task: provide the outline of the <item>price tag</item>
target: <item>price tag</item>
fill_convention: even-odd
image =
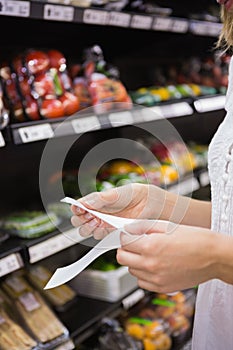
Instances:
[[[174,20],[170,18],[158,17],[156,18],[155,19],[152,27],[154,30],[163,31],[169,31],[171,30],[173,26],[173,22]]]
[[[67,6],[53,5],[48,4],[44,5],[44,13],[43,18],[47,20],[65,21],[69,22],[73,21],[74,17],[74,8],[70,6],[65,5]]]
[[[56,236],[46,240],[31,247],[29,247],[29,255],[30,263],[34,263],[45,258],[65,249],[71,246],[76,244],[84,239],[84,238],[78,235],[77,229],[72,229]]]
[[[193,110],[191,106],[187,103],[186,102],[182,102],[180,103],[176,103],[169,105],[165,105],[160,107],[162,111],[163,116],[166,118],[170,118],[175,117],[192,115],[193,114]]]
[[[101,125],[99,121],[98,117],[94,116],[89,116],[91,117],[86,117],[78,119],[73,120],[71,123],[75,133],[79,134],[84,133],[90,131],[97,130],[101,128]]]
[[[83,17],[83,21],[84,23],[93,24],[105,25],[108,24],[109,16],[109,12],[105,11],[90,9],[86,9],[84,12]]]
[[[129,124],[134,124],[134,119],[132,113],[128,111],[124,111],[124,112],[111,113],[109,114],[109,118],[110,122],[113,127],[116,127]]]
[[[29,17],[30,13],[30,2],[28,1],[24,1],[4,0],[0,0],[0,15],[14,16],[23,17]]]
[[[110,11],[109,22],[108,24],[110,25],[122,27],[129,27],[131,16],[131,15],[124,13],[123,13],[112,11],[111,13]]]
[[[122,300],[122,304],[124,308],[124,309],[128,310],[129,308],[133,306],[139,301],[145,297],[145,291],[141,289],[137,289],[136,291],[132,293],[128,296]]]
[[[12,272],[22,267],[23,266],[23,262],[21,256],[17,253],[13,253],[1,259],[0,260],[0,277]]]
[[[178,19],[174,19],[176,20],[173,20],[173,22],[171,30],[173,32],[182,33],[186,33],[188,30],[189,26],[189,22],[185,20]]]
[[[146,108],[141,110],[141,111],[144,121],[148,121],[159,120],[164,118],[162,110],[159,106],[155,106],[155,107]]]
[[[199,177],[201,185],[201,186],[205,187],[203,186],[208,186],[210,184],[210,180],[208,172],[207,171],[202,173],[201,173]]]
[[[220,32],[223,24],[219,23],[204,22],[198,21],[191,21],[190,26],[190,31],[193,33],[197,35],[205,35],[214,36],[214,37],[219,35]]]
[[[5,141],[3,137],[1,131],[0,134],[0,147],[4,147],[5,145]]]
[[[216,96],[216,97],[200,99],[194,102],[194,105],[197,111],[197,112],[201,113],[225,108],[226,97],[224,96]]]
[[[149,16],[137,15],[133,15],[131,23],[131,27],[133,28],[144,29],[150,29],[152,25],[152,22],[153,18]]]
[[[198,180],[195,178],[189,178],[191,179],[184,180],[180,180],[180,182],[176,185],[169,187],[169,192],[175,193],[181,195],[188,195],[193,193],[191,192],[198,190],[200,187]]]
[[[54,136],[54,133],[52,129],[51,125],[46,123],[47,124],[42,124],[33,126],[20,128],[18,129],[21,139],[23,143],[27,143],[36,141],[50,138]]]

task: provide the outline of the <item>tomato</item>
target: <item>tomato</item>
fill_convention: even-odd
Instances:
[[[50,61],[50,67],[55,68],[56,68],[61,71],[64,71],[66,68],[66,60],[64,56],[60,51],[53,49],[54,50],[49,50],[47,53],[48,56]]]
[[[48,95],[55,95],[54,83],[53,78],[49,72],[47,73],[42,73],[36,76],[33,83],[33,88],[38,95],[42,97]]]
[[[67,115],[71,115],[78,111],[80,105],[78,97],[71,93],[67,91],[63,94],[63,95],[59,97],[59,99],[62,103],[64,110],[64,114]]]
[[[43,117],[48,118],[57,118],[65,116],[64,109],[62,102],[60,100],[53,98],[51,99],[44,99],[41,104],[40,112]]]
[[[35,74],[39,73],[43,71],[46,71],[49,67],[50,62],[49,59],[48,55],[44,52],[39,50],[31,50],[26,54],[25,59],[30,73]]]

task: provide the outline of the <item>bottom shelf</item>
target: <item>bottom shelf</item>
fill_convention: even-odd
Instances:
[[[165,350],[187,350],[191,349],[191,341],[196,290],[186,290],[184,293],[180,292],[179,299],[170,299],[170,296],[165,300],[162,295],[158,296],[150,292],[145,292],[144,297],[129,308],[125,308],[122,301],[111,303],[105,301],[89,298],[79,296],[76,302],[67,311],[59,313],[59,317],[69,330],[77,350],[152,350],[156,349]],[[127,325],[132,323],[142,329],[144,329],[142,338],[130,334],[130,330]],[[132,297],[139,289],[137,289],[126,298]],[[166,336],[162,341],[162,334]],[[159,345],[152,345],[157,341]],[[155,311],[159,309],[160,314]],[[148,339],[145,343],[145,337]],[[137,329],[137,335],[139,334]]]

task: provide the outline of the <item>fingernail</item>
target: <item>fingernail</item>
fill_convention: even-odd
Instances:
[[[84,210],[76,206],[75,208],[75,212],[78,214],[82,213],[83,211],[84,213]]]
[[[96,219],[94,219],[92,220],[88,223],[91,227],[94,227],[98,225],[98,221]]]
[[[85,219],[89,220],[92,219],[93,219],[93,215],[88,212],[84,215]]]

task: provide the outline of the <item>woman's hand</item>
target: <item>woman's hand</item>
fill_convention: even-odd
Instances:
[[[142,220],[141,222],[132,224],[125,226],[125,230],[130,233],[136,235],[143,235],[133,242],[132,238],[123,233],[121,238],[122,246],[117,252],[117,259],[118,263],[129,267],[129,272],[138,279],[138,284],[141,288],[153,291],[167,293],[193,287],[198,284],[213,278],[217,278],[217,272],[216,251],[220,234],[211,231],[207,229],[183,225],[178,225],[166,222],[157,222],[153,220]]]
[[[157,186],[133,183],[131,184],[118,187],[101,192],[94,192],[80,199],[81,203],[88,208],[101,212],[122,217],[138,219],[151,218],[158,218],[162,216],[166,199],[167,192]],[[71,219],[72,226],[79,227],[79,233],[83,236],[88,236],[93,234],[96,239],[101,239],[112,229],[109,225],[95,217],[91,214],[73,205],[72,204],[71,209],[74,215]]]

